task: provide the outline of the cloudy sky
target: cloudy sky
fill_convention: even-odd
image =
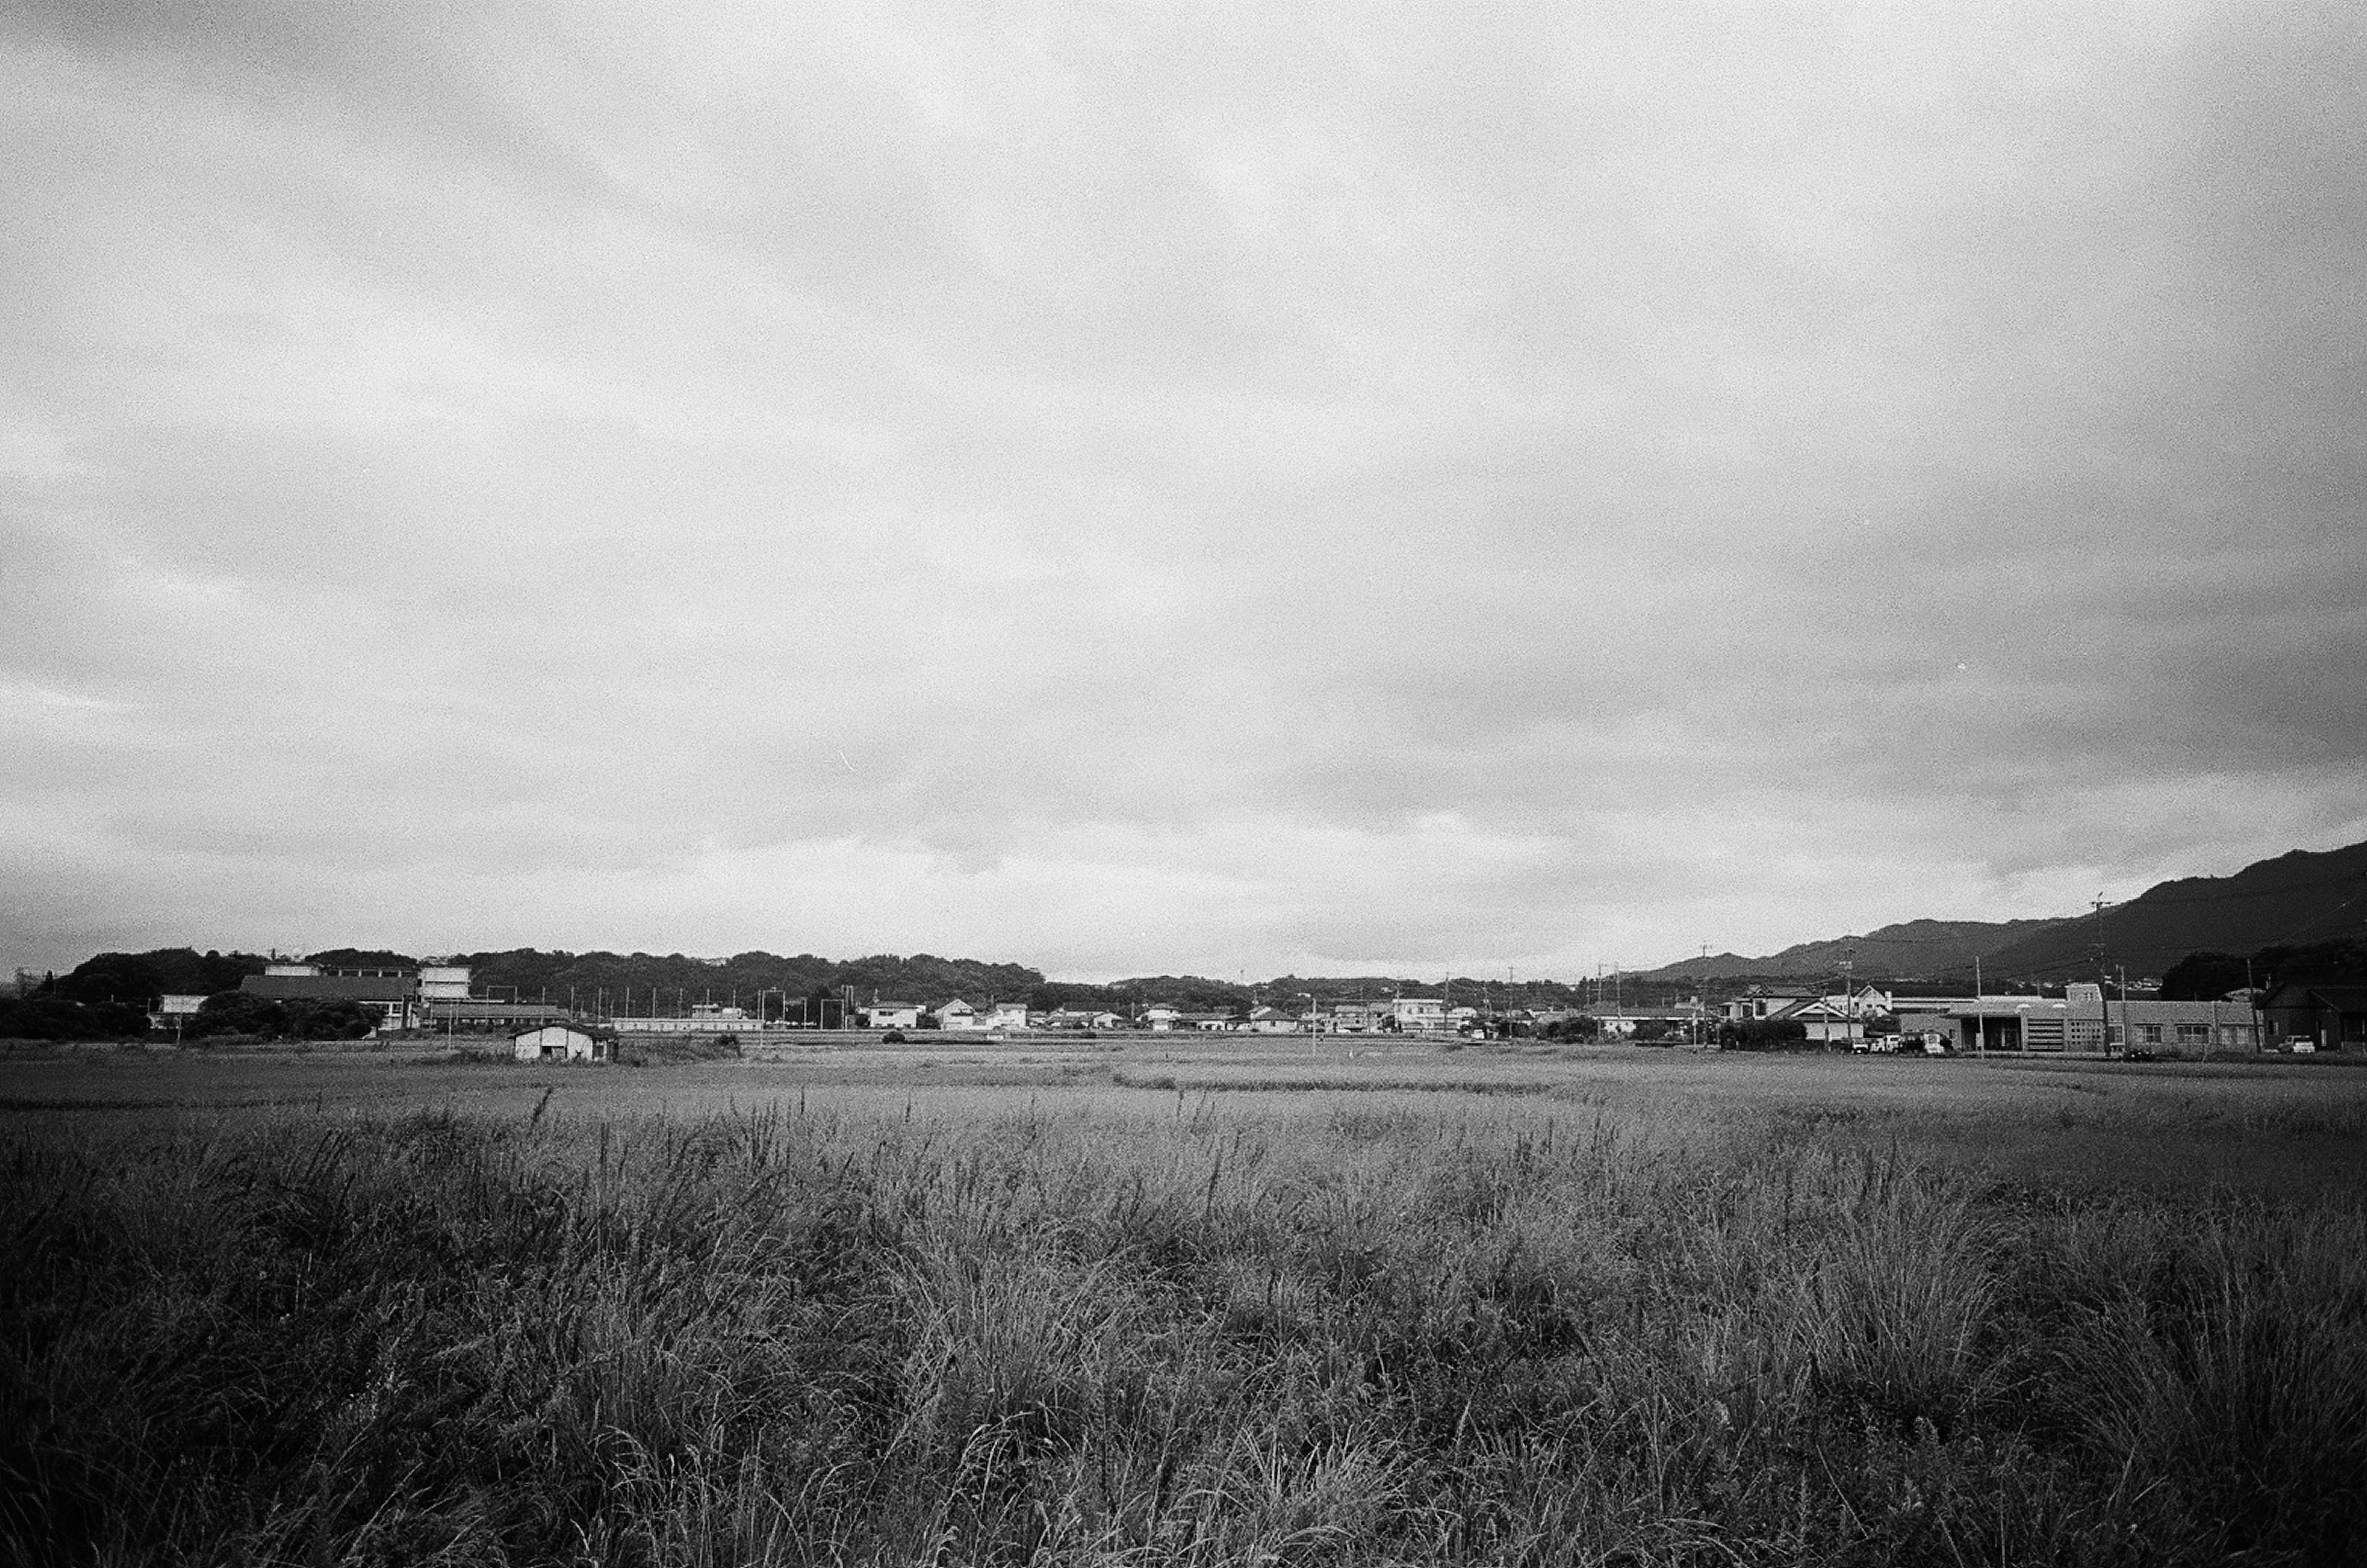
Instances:
[[[1093,978],[1148,971],[1574,974],[1840,934],[1903,918],[2036,916],[2367,832],[2367,44],[2355,4],[1132,6],[320,4],[303,0],[0,0],[0,961],[64,965],[104,947],[358,945],[952,953]]]

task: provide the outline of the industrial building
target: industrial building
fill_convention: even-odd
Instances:
[[[331,969],[307,963],[273,963],[260,975],[244,976],[240,987],[242,993],[274,1001],[334,1002],[348,1001],[379,1009],[382,1014],[381,1029],[399,1030],[415,1027],[419,1021],[419,989],[416,971],[376,968]]]
[[[2074,984],[2063,998],[2017,995],[1978,997],[1928,1009],[1903,1009],[1897,1017],[1902,1036],[1933,1038],[1949,1049],[1963,1052],[2022,1052],[2099,1055],[2135,1050],[2201,1054],[2213,1051],[2254,1051],[2262,1044],[2258,1016],[2248,1002],[2108,998],[2100,986]]]

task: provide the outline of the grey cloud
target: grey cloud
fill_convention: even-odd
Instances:
[[[360,143],[395,135],[414,147],[461,150],[472,163],[503,172],[515,193],[534,199],[598,197],[608,185],[597,169],[533,117],[509,103],[479,62],[505,57],[530,14],[445,3],[323,5],[283,0],[28,0],[17,19],[26,34],[89,59],[100,70],[125,63],[156,71],[164,88],[194,85],[244,99],[270,111],[323,118]],[[539,64],[560,65],[548,51]]]
[[[1,684],[113,707],[26,706],[0,788],[55,828],[7,867],[59,931],[91,929],[142,854],[211,868],[255,908],[321,909],[334,872],[578,879],[617,902],[651,877],[708,877],[717,908],[835,908],[886,945],[1006,953],[990,908],[1042,951],[1111,969],[1172,967],[1184,953],[1433,960],[1627,946],[1720,919],[1869,924],[1836,901],[1944,874],[1920,913],[2032,913],[2010,899],[2285,832],[2336,836],[2360,828],[2361,621],[2361,177],[2332,152],[2362,130],[2357,28],[2333,9],[2140,15],[2007,7],[1976,18],[1801,9],[1074,15],[1021,27],[844,12],[739,26],[695,8],[651,32],[627,14],[282,8],[43,6],[9,28],[12,70],[52,84],[14,112],[12,299],[0,307]],[[1729,880],[1753,852],[1777,855],[1789,880],[1743,908]]]

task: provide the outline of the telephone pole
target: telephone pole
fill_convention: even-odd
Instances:
[[[2103,1054],[2109,1058],[2112,1055],[2112,1022],[2110,1002],[2110,977],[2105,964],[2101,916],[2105,901],[2101,892],[2093,901],[2092,948],[2097,971],[2103,1034],[2102,1044]],[[2123,1019],[2124,1031],[2126,1021],[2125,989],[2124,986]]]

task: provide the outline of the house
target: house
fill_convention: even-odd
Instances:
[[[923,1009],[920,1004],[907,1001],[881,1001],[876,1000],[868,1006],[859,1010],[866,1028],[883,1030],[905,1030],[917,1028]]]
[[[1038,1022],[1039,1027],[1048,1030],[1099,1030],[1119,1028],[1123,1021],[1117,1014],[1104,1010],[1057,1010],[1044,1015]]]
[[[976,1008],[962,998],[955,998],[938,1006],[930,1013],[939,1030],[960,1032],[980,1032],[988,1027]]]
[[[983,1017],[982,1027],[991,1030],[1025,1031],[1029,1026],[1029,1009],[1024,1002],[1016,1003],[991,1003]]]
[[[2278,986],[2261,1001],[2260,1015],[2263,1048],[2288,1051],[2304,1043],[2324,1051],[2367,1046],[2367,985],[2294,982]]]
[[[1852,987],[1840,987],[1827,990],[1822,999],[1842,1015],[1862,1018],[1890,1016],[1894,1010],[1893,995],[1880,987],[1869,983]]]
[[[571,1024],[547,1024],[521,1031],[513,1035],[514,1057],[519,1061],[538,1060],[595,1061],[613,1057],[613,1036]]]
[[[1245,1026],[1247,1032],[1258,1033],[1294,1033],[1306,1032],[1307,1024],[1302,1018],[1273,1006],[1261,1006],[1251,1010]]]
[[[1193,1012],[1183,1014],[1178,1022],[1184,1027],[1208,1032],[1229,1032],[1236,1028],[1239,1021],[1233,1013],[1227,1011],[1211,1012]]]
[[[1181,1010],[1168,1004],[1154,1004],[1141,1010],[1138,1022],[1154,1032],[1172,1032],[1184,1016]]]
[[[1405,1032],[1443,1032],[1445,1028],[1445,1007],[1443,998],[1400,997],[1392,1001],[1392,1016],[1397,1027]]]
[[[1817,987],[1793,985],[1754,985],[1742,994],[1728,1000],[1725,1006],[1727,1021],[1749,1021],[1767,1019],[1795,1004],[1818,998],[1820,993]]]
[[[1838,992],[1833,995],[1787,1002],[1764,1015],[1768,1021],[1795,1021],[1802,1024],[1806,1041],[1825,1043],[1855,1043],[1864,1039],[1868,1015],[1856,1010],[1857,997]]]
[[[1656,1032],[1665,1033],[1670,1026],[1689,1031],[1705,1017],[1699,1006],[1638,1006],[1580,1010],[1580,1013],[1596,1018],[1600,1036],[1605,1039],[1632,1037],[1649,1024]]]
[[[1358,1001],[1335,1003],[1331,1013],[1331,1032],[1359,1033],[1378,1032],[1395,1017],[1394,1003],[1387,1001]]]

